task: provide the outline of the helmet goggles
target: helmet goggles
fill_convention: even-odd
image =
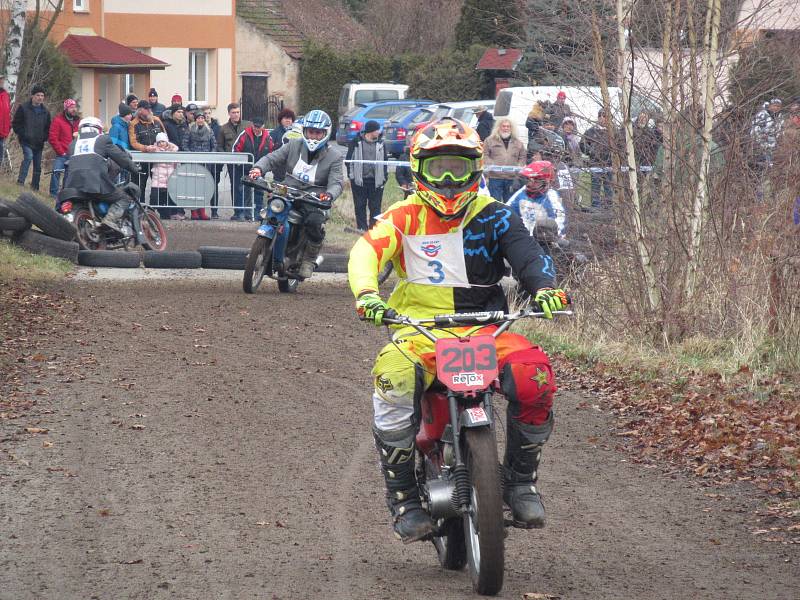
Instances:
[[[474,174],[476,170],[480,170],[479,160],[462,156],[448,155],[442,155],[423,158],[421,166],[421,174],[426,181],[433,184],[460,184],[469,180]]]

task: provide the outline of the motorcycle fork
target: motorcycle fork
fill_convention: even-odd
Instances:
[[[453,441],[454,465],[451,472],[455,481],[455,492],[454,497],[457,501],[459,511],[463,514],[470,512],[471,498],[471,481],[468,469],[463,460],[462,445],[462,426],[459,418],[458,405],[458,394],[449,389],[447,394],[451,425],[453,429]],[[493,411],[491,401],[492,391],[487,391],[482,394],[484,410],[491,424]]]

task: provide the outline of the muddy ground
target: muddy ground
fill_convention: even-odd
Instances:
[[[123,283],[72,281],[59,286],[78,303],[72,325],[35,342],[40,367],[20,383],[37,405],[0,419],[0,593],[2,600],[55,599],[461,599],[472,595],[467,572],[442,572],[429,542],[403,546],[392,537],[371,435],[370,366],[385,337],[382,331],[356,322],[345,282],[307,282],[295,296],[279,295],[273,282],[254,296],[243,295],[237,282],[190,280]],[[545,453],[540,486],[546,496],[549,524],[543,531],[509,530],[504,598],[521,599],[525,593],[551,594],[566,599],[798,599],[800,546],[765,542],[750,533],[749,518],[761,500],[747,488],[701,488],[696,481],[630,462],[627,455],[617,451],[611,416],[592,400],[566,390],[557,398],[557,427]]]

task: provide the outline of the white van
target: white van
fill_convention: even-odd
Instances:
[[[498,93],[494,108],[494,119],[509,117],[517,127],[517,132],[521,140],[527,140],[528,134],[525,122],[530,111],[535,101],[549,101],[555,103],[558,91],[564,91],[567,96],[566,101],[571,110],[578,131],[581,135],[596,122],[598,112],[603,106],[601,91],[600,87],[582,86],[537,86],[533,87],[516,87],[503,89]],[[621,99],[621,90],[617,87],[610,87],[609,92],[611,101],[612,117],[614,122],[619,122]]]
[[[389,83],[362,83],[357,81],[353,81],[344,85],[341,91],[338,108],[338,115],[341,117],[357,105],[367,103],[388,100],[398,100],[407,98],[408,85]]]

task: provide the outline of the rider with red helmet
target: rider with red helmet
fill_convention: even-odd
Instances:
[[[514,212],[520,216],[527,229],[533,234],[537,221],[541,223],[542,219],[550,219],[556,222],[558,229],[558,237],[565,238],[566,216],[558,191],[550,187],[555,178],[555,169],[550,161],[533,161],[521,170],[520,176],[527,180],[525,186],[521,188],[508,200],[507,204]]]
[[[483,166],[483,148],[477,133],[459,120],[445,118],[426,125],[414,137],[409,155],[417,191],[384,212],[373,227],[358,240],[350,253],[349,278],[359,317],[380,326],[388,309],[416,318],[430,318],[437,314],[507,309],[506,295],[500,284],[507,259],[518,276],[522,287],[533,295],[547,315],[567,305],[565,292],[556,289],[545,269],[544,253],[525,228],[519,217],[508,207],[478,192]],[[409,328],[399,328],[378,356],[373,369],[374,436],[387,488],[387,503],[394,519],[394,531],[405,542],[423,539],[434,530],[431,518],[422,508],[414,470],[414,450],[419,416],[414,412],[422,393],[434,382],[436,370],[434,344]],[[502,388],[508,400],[507,443],[504,464],[504,495],[518,527],[543,527],[545,510],[535,486],[542,448],[553,427],[552,401],[556,387],[552,368],[546,354],[521,335],[505,332],[496,338]],[[390,260],[400,280],[387,302],[379,296],[378,274]],[[455,328],[438,335],[453,336],[475,328]]]

